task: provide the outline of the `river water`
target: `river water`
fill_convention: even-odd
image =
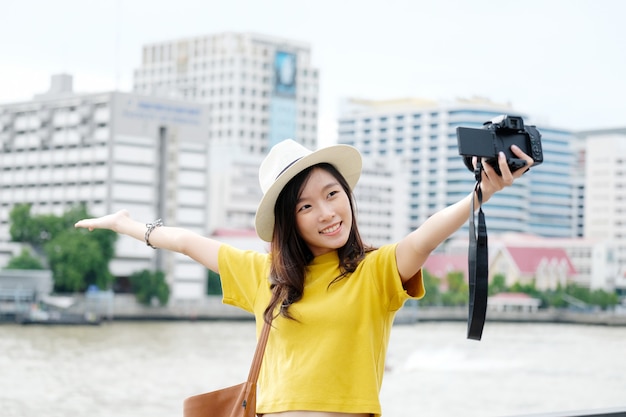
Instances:
[[[0,325],[0,416],[5,417],[76,417],[165,417],[182,416],[182,401],[188,396],[242,382],[247,375],[255,344],[253,323],[249,321],[206,321],[202,322],[114,322],[96,326],[36,326]],[[464,323],[445,323],[425,322],[394,326],[388,354],[387,369],[381,395],[384,417],[511,416],[622,407],[626,410],[626,327],[613,327],[558,324],[528,324],[486,323],[482,341],[466,340]]]

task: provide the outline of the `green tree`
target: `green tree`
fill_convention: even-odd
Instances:
[[[11,258],[7,264],[6,269],[35,270],[41,270],[45,268],[39,259],[32,255],[30,251],[24,248],[19,255]]]
[[[539,292],[536,296],[542,300],[541,307],[548,307],[563,308],[567,306],[567,303],[564,298],[563,295],[565,291],[559,283],[556,290],[551,290]]]
[[[108,289],[114,278],[107,267],[110,259],[106,257],[98,239],[75,229],[69,229],[57,234],[53,239],[44,246],[44,250],[47,256],[54,278],[54,288],[56,292],[81,292],[86,290],[88,286],[94,285],[102,289]],[[92,233],[103,232],[102,230],[97,230]]]
[[[468,288],[468,284],[466,283],[462,272],[457,271],[455,272],[449,272],[446,277],[448,285],[448,290],[452,292],[461,292],[466,293]]]
[[[90,232],[83,229],[74,229],[74,223],[82,218],[90,217],[84,205],[75,206],[59,216],[49,214],[31,216],[31,206],[26,204],[19,204],[14,206],[9,215],[11,223],[10,230],[11,240],[20,242],[29,243],[38,251],[42,250],[45,254],[53,274],[55,292],[67,292],[84,291],[89,285],[94,284],[103,289],[108,288],[113,279],[108,267],[109,262],[114,256],[114,246],[117,236],[114,232],[107,230],[97,230]]]
[[[170,293],[170,289],[165,279],[165,274],[161,271],[152,272],[146,269],[132,274],[129,278],[132,289],[138,302],[144,305],[148,306],[152,305],[152,300],[157,299],[161,306],[166,305],[169,299]]]
[[[86,234],[91,237],[97,242],[105,258],[112,259],[115,255],[115,244],[118,235],[114,232],[109,230],[96,230],[89,232],[84,229],[80,229],[79,231]],[[81,204],[82,205],[75,206],[66,211],[60,218],[61,230],[75,230],[74,225],[78,220],[91,217],[85,206]]]
[[[455,272],[451,272],[447,274],[446,279],[448,283],[448,291],[442,294],[442,301],[444,305],[455,306],[462,306],[467,304],[469,299],[468,292],[469,294],[469,287],[465,280],[462,272],[457,271]]]
[[[32,218],[30,212],[31,208],[31,204],[16,204],[9,214],[10,229],[9,230],[11,240],[17,242],[25,242],[34,244],[39,241],[38,236],[40,231],[39,226]]]
[[[583,302],[588,304],[590,303],[591,293],[589,289],[581,287],[575,284],[568,284],[565,289],[565,293]]]
[[[590,300],[591,304],[599,306],[603,309],[607,309],[609,307],[619,304],[619,299],[618,295],[614,292],[609,292],[602,290],[594,290],[591,294]]]
[[[565,293],[582,301],[587,304],[597,306],[603,309],[619,304],[619,298],[615,292],[608,292],[600,289],[594,290],[580,286],[576,284],[568,284],[565,289]]]
[[[540,292],[536,287],[534,282],[523,284],[519,282],[515,282],[509,289],[510,292],[519,292],[527,294],[534,297],[539,297],[540,293]]]
[[[220,275],[211,270],[207,270],[207,280],[206,295],[222,295],[221,280]]]
[[[502,274],[495,274],[492,279],[492,280],[489,284],[488,291],[489,289],[489,295],[493,295],[507,291],[506,281],[506,277]]]
[[[427,306],[434,306],[441,305],[441,300],[440,279],[437,277],[431,274],[425,269],[422,271],[424,286],[426,290],[425,295],[422,299],[419,300],[420,305]]]

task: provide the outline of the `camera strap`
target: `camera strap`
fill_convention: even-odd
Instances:
[[[469,310],[467,339],[480,340],[481,338],[486,316],[488,289],[488,260],[487,231],[484,214],[482,208],[482,191],[480,185],[482,168],[482,164],[479,160],[474,172],[477,181],[472,196],[470,209],[469,236],[468,270],[469,274]],[[478,214],[478,227],[476,231],[474,201],[477,195],[479,205]]]

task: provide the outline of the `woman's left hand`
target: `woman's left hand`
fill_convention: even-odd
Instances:
[[[524,153],[518,146],[512,144],[511,150],[517,157],[526,161],[526,165],[514,172],[511,172],[504,153],[500,152],[498,156],[498,164],[502,175],[499,175],[493,167],[484,161],[482,165],[483,167],[481,182],[480,184],[483,197],[483,201],[487,201],[493,194],[513,184],[515,179],[520,177],[532,166],[534,162],[532,158]]]

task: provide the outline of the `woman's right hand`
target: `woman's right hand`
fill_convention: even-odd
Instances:
[[[219,274],[218,253],[221,243],[215,240],[179,227],[160,226],[152,229],[149,235],[149,242],[153,247],[172,251],[186,255],[215,272]],[[108,229],[120,234],[129,236],[139,241],[146,242],[147,224],[132,219],[127,210],[123,209],[115,213],[96,218],[83,219],[75,223],[75,227],[87,229],[91,232],[95,229]]]
[[[121,220],[130,218],[128,210],[123,209],[115,213],[96,218],[83,219],[74,224],[76,228],[85,228],[92,232],[95,229],[106,229],[114,231],[119,233],[118,226]]]

